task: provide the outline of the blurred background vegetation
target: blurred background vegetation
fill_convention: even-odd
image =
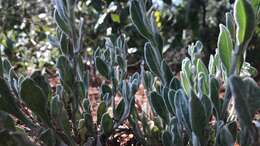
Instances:
[[[0,44],[1,54],[9,59],[15,65],[15,69],[24,72],[30,72],[35,69],[39,69],[45,68],[50,70],[55,63],[59,52],[55,45],[58,40],[55,39],[56,27],[52,18],[53,13],[52,0],[0,0]],[[188,45],[197,40],[203,42],[205,55],[203,59],[207,62],[210,54],[214,53],[217,43],[216,44],[219,31],[218,23],[225,23],[225,12],[230,11],[234,0],[146,0],[147,7],[153,14],[165,42],[164,50],[164,54],[167,60],[177,72],[180,66],[181,61],[186,55]],[[96,48],[104,46],[105,37],[115,38],[121,34],[126,35],[128,40],[128,48],[130,66],[138,67],[142,59],[143,47],[145,40],[136,30],[130,20],[129,13],[129,0],[77,0],[76,15],[79,23],[80,19],[84,19],[84,49],[86,49],[88,58],[86,59],[91,65],[93,54]],[[260,28],[258,24],[257,32],[254,36],[248,52],[247,59],[251,64],[259,70],[260,64]]]

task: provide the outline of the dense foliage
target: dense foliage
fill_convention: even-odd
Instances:
[[[248,49],[258,45],[250,42],[257,40],[257,33],[260,17],[260,0],[238,0],[229,4],[224,11],[219,7],[220,12],[225,12],[225,20],[219,20],[220,24],[216,30],[216,24],[209,25],[210,17],[206,17],[206,8],[216,3],[223,4],[227,2],[209,1],[196,3],[192,0],[176,6],[170,1],[165,0],[163,6],[167,10],[154,9],[155,5],[149,1],[140,0],[122,1],[89,1],[53,0],[53,20],[58,28],[50,31],[47,38],[46,30],[42,39],[49,39],[52,48],[58,48],[56,53],[57,59],[53,57],[53,65],[58,74],[58,83],[51,87],[48,72],[42,69],[34,71],[27,76],[17,71],[10,61],[17,62],[14,58],[16,53],[23,52],[26,45],[22,45],[21,50],[13,54],[9,49],[13,47],[23,30],[28,37],[40,37],[30,30],[25,30],[20,26],[18,30],[14,30],[3,24],[3,43],[4,55],[0,54],[0,145],[45,145],[49,146],[66,145],[71,146],[84,145],[120,145],[123,141],[118,141],[117,137],[122,134],[133,135],[124,145],[207,146],[232,146],[236,144],[243,146],[254,146],[259,145],[259,122],[254,119],[260,108],[260,89],[253,78],[258,72],[246,60]],[[97,111],[92,111],[88,92],[90,87],[90,80],[95,74],[95,69],[103,81],[100,86],[99,103]],[[175,52],[181,52],[186,45],[190,44],[181,61],[180,72],[172,69],[171,62],[166,54],[176,44]],[[136,107],[136,94],[141,86],[144,86],[148,104],[140,109]],[[216,36],[209,42],[207,36],[212,31],[218,32]],[[160,20],[163,13],[167,19],[174,19],[176,22],[166,22]],[[203,62],[203,56],[213,51],[208,62]],[[129,74],[129,67],[134,65],[136,61],[138,69]],[[185,16],[178,14],[179,18],[167,18],[172,15],[171,11],[176,14],[186,12]],[[7,18],[2,19],[8,23],[20,23],[12,21]],[[183,26],[180,26],[184,18],[188,18]],[[201,39],[195,43],[190,43],[195,39]],[[86,9],[87,5],[91,5],[91,10]],[[172,25],[177,27],[173,29],[167,28]],[[1,2],[1,6],[13,6],[5,4]],[[175,35],[171,37],[172,31],[176,31]],[[134,48],[138,48],[136,52],[131,52]]]

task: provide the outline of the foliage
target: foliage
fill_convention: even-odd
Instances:
[[[234,11],[226,13],[226,24],[219,24],[220,30],[215,54],[210,56],[209,64],[207,65],[201,60],[205,49],[202,42],[198,41],[188,46],[188,56],[182,62],[180,76],[173,72],[163,56],[165,43],[152,14],[147,10],[145,0],[131,0],[129,8],[130,18],[136,29],[147,41],[144,46],[144,61],[141,65],[141,73],[128,74],[128,49],[127,36],[123,33],[117,37],[111,36],[105,38],[105,45],[100,47],[93,53],[94,67],[102,77],[103,81],[100,87],[100,103],[96,112],[97,120],[94,120],[88,95],[90,72],[86,58],[90,56],[84,46],[84,29],[85,23],[84,18],[77,19],[77,2],[70,0],[53,0],[54,10],[53,18],[57,26],[56,34],[51,40],[52,45],[58,47],[61,54],[57,59],[56,66],[58,73],[59,84],[52,90],[46,73],[42,70],[36,71],[26,77],[16,73],[9,61],[0,55],[0,110],[1,144],[10,145],[73,145],[109,145],[119,131],[130,131],[134,136],[136,145],[175,145],[182,146],[186,145],[201,146],[209,145],[224,146],[230,146],[238,143],[242,146],[259,145],[259,139],[258,130],[252,121],[259,108],[260,89],[251,77],[255,75],[255,69],[247,62],[245,57],[259,20],[259,1],[236,0],[234,4]],[[145,88],[151,110],[139,111],[135,106],[135,95],[142,83]],[[13,119],[17,119],[31,130],[23,131],[18,129]],[[220,97],[220,89],[223,85],[225,89],[224,98]],[[115,13],[111,18],[117,23],[121,21]],[[34,142],[28,138],[35,135],[39,136]],[[100,10],[100,5],[92,3],[96,10]],[[116,104],[116,99],[119,94],[121,100]],[[148,67],[145,71],[144,62]],[[128,128],[121,128],[126,124]],[[171,4],[170,0],[165,3]]]

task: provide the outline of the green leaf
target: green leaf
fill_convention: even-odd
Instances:
[[[117,14],[113,14],[112,12],[111,17],[112,21],[116,23],[120,23],[120,16]]]
[[[207,67],[205,65],[202,61],[201,59],[198,59],[196,66],[197,71],[197,75],[198,74],[201,72],[206,74],[207,76],[208,72]]]
[[[130,4],[130,15],[131,19],[136,27],[137,29],[140,33],[142,35],[147,39],[150,40],[153,36],[152,31],[151,33],[149,22],[146,15],[146,10],[145,5],[143,0],[138,1],[136,0],[132,0]]]
[[[146,43],[145,46],[144,54],[146,62],[150,70],[150,71],[159,76],[162,78],[161,75],[160,70],[160,66],[162,58],[161,58],[160,54],[158,54],[156,50],[153,46],[152,47],[150,43]]]
[[[115,114],[114,117],[117,121],[119,121],[123,115],[124,114],[125,104],[124,100],[121,100],[116,108]]]
[[[28,78],[24,80],[21,85],[20,95],[22,99],[31,110],[39,116],[42,120],[48,124],[50,124],[50,119],[48,113],[47,115],[48,105],[48,100],[47,96],[43,91],[31,78]]]
[[[208,83],[208,78],[206,74],[202,72],[201,71],[198,75],[198,89],[199,97],[202,97],[204,95],[208,95],[209,90]]]
[[[220,58],[225,68],[227,73],[229,73],[231,69],[231,65],[233,45],[232,40],[230,33],[226,27],[224,25],[220,24],[219,27],[220,27],[220,31],[218,39],[218,46]]]
[[[55,9],[54,13],[54,17],[55,21],[58,26],[64,33],[69,34],[70,32],[70,28],[67,22],[63,20],[56,9]]]
[[[163,42],[162,38],[159,33],[154,21],[153,17],[150,14],[149,16],[149,20],[146,14],[146,10],[144,1],[142,0],[132,0],[130,4],[130,16],[132,21],[139,32],[140,34],[148,40],[150,41],[150,42],[154,48],[158,49],[158,51],[157,51],[160,55],[162,54],[163,46]]]
[[[101,121],[101,124],[103,131],[105,135],[108,135],[112,132],[113,128],[113,119],[108,115],[110,114],[107,113],[103,114]]]
[[[169,88],[172,89],[176,90],[181,89],[181,83],[175,76],[171,79],[170,83]]]
[[[151,103],[153,108],[158,115],[162,118],[165,123],[169,123],[169,118],[167,108],[162,97],[157,93],[154,90],[152,93],[151,91],[150,97]]]
[[[189,93],[191,86],[191,84],[189,79],[185,73],[186,72],[181,71],[180,74],[182,86],[184,91],[185,91],[186,95],[190,96],[188,95],[190,95],[190,91]]]
[[[232,94],[235,98],[235,107],[239,118],[242,126],[250,127],[252,119],[254,115],[260,108],[260,88],[259,88],[254,80],[250,78],[246,78],[243,80],[240,78],[235,76],[231,76],[233,77],[230,77],[230,85],[232,93]]]
[[[219,90],[220,86],[218,80],[212,77],[210,78],[209,97],[210,97],[213,104],[213,106],[216,112],[216,115],[217,119],[220,118],[221,111],[221,107],[219,99]]]
[[[98,107],[97,114],[97,123],[99,126],[102,117],[103,115],[106,111],[106,106],[105,102],[101,102]]]
[[[60,77],[63,82],[64,83],[68,86],[72,87],[74,82],[74,77],[72,67],[68,60],[65,56],[60,56],[57,62],[57,65],[56,65],[59,71],[59,75]]]
[[[53,122],[54,120],[55,122],[60,129],[64,130],[67,135],[70,135],[70,131],[69,118],[66,111],[64,106],[59,96],[57,95],[53,97],[52,97],[50,105],[50,111]]]
[[[175,95],[176,91],[172,89],[170,89],[168,93],[168,98],[169,104],[171,108],[171,110],[168,110],[174,112],[172,113],[174,116],[175,112],[175,105],[174,107]]]
[[[180,89],[176,91],[175,96],[175,100],[174,102],[176,115],[181,124],[186,128],[189,135],[191,136],[191,127],[190,123],[189,110],[188,99],[186,95],[185,94],[182,89]]]
[[[143,76],[144,86],[148,91],[151,91],[153,87],[154,79],[152,73],[148,71],[146,71]]]
[[[60,46],[59,46],[61,51],[63,55],[68,56],[72,54],[73,54],[73,50],[71,45],[70,44],[69,40],[65,34],[66,33],[62,33],[60,39]]]
[[[207,119],[207,121],[209,121],[211,117],[213,108],[212,109],[212,104],[210,99],[206,96],[204,95],[201,100],[202,105],[203,104]]]
[[[161,63],[160,67],[161,69],[162,76],[164,80],[164,81],[168,86],[170,84],[172,77],[173,79],[173,74],[170,69],[168,65],[164,59]]]
[[[199,99],[195,94],[194,92],[191,92],[190,109],[189,107],[190,112],[190,116],[191,122],[192,131],[195,133],[198,138],[200,143],[203,145],[206,140],[205,137],[205,129],[208,123],[205,111],[203,105]]]
[[[95,62],[97,70],[98,70],[100,74],[108,79],[110,79],[110,70],[108,66],[100,57],[96,57],[96,62]]]
[[[49,84],[48,80],[46,76],[42,75],[41,71],[36,71],[31,75],[31,79],[34,79],[32,80],[36,82],[34,83],[38,83],[37,84],[43,91],[48,97],[50,97],[52,93],[51,92],[51,88]]]
[[[168,109],[169,113],[169,114],[174,115],[174,111],[171,106],[171,104],[169,100],[168,94],[170,89],[169,88],[165,86],[165,88],[164,86],[161,93],[165,104],[167,109]],[[174,99],[174,96],[173,97]]]
[[[235,20],[237,27],[236,37],[238,46],[239,45],[241,45],[247,42],[251,37],[254,31],[256,22],[255,21],[255,15],[254,10],[249,1],[247,0],[236,0],[235,4],[234,5],[234,14]]]
[[[0,78],[0,110],[4,111],[13,115],[19,119],[25,124],[31,128],[33,128],[33,125],[31,121],[27,119],[24,115],[20,110],[16,103],[15,98],[12,94],[5,80],[1,77]]]
[[[3,69],[3,71],[4,75],[8,76],[11,68],[12,68],[10,61],[8,59],[4,59],[2,63]]]
[[[226,15],[226,26],[229,32],[230,32],[231,38],[233,41],[231,42],[235,41],[236,35],[236,26],[234,18],[231,12],[227,12]]]
[[[218,122],[217,125],[218,127],[216,128],[220,131],[216,134],[218,134],[217,137],[217,144],[221,146],[234,146],[235,140],[234,141],[233,136],[229,130],[227,125],[222,125],[225,124],[221,121],[222,122]]]

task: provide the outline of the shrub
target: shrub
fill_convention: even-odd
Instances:
[[[127,74],[127,48],[125,36],[121,35],[115,40],[107,38],[105,48],[97,49],[94,56],[95,66],[99,73],[106,81],[102,83],[100,90],[101,100],[96,114],[97,118],[96,122],[91,113],[88,95],[89,81],[89,72],[84,61],[86,51],[82,48],[83,20],[79,24],[75,22],[74,2],[69,0],[54,0],[55,11],[54,18],[58,27],[57,36],[60,40],[57,44],[60,49],[61,55],[58,59],[56,66],[59,74],[59,83],[53,91],[45,73],[41,71],[36,71],[27,77],[17,74],[7,59],[0,58],[0,96],[1,144],[8,145],[35,145],[39,144],[46,145],[109,145],[110,138],[120,131],[130,130],[136,139],[135,145],[184,145],[203,146],[210,145],[229,146],[238,143],[242,146],[259,145],[258,137],[258,130],[253,123],[253,118],[259,108],[260,89],[250,76],[255,74],[254,68],[245,61],[246,50],[258,23],[259,1],[237,0],[234,5],[234,13],[226,13],[226,25],[220,24],[220,31],[218,39],[216,53],[211,56],[208,67],[203,62],[201,56],[203,49],[203,44],[199,41],[189,46],[188,51],[189,56],[182,61],[182,69],[180,73],[180,79],[171,69],[163,58],[162,52],[163,48],[163,40],[150,13],[147,14],[144,1],[131,0],[130,11],[132,21],[139,32],[148,41],[144,46],[144,54],[145,62],[149,70],[145,71],[142,63],[141,73]],[[147,96],[152,111],[138,111],[135,105],[135,95],[141,83],[145,86]],[[13,116],[29,129],[24,132],[17,129]],[[220,89],[222,85],[226,88],[224,98],[220,98]],[[115,100],[118,94],[122,97],[118,105]],[[36,141],[32,142],[28,137],[36,137]],[[127,129],[121,128],[124,123],[128,125]]]

